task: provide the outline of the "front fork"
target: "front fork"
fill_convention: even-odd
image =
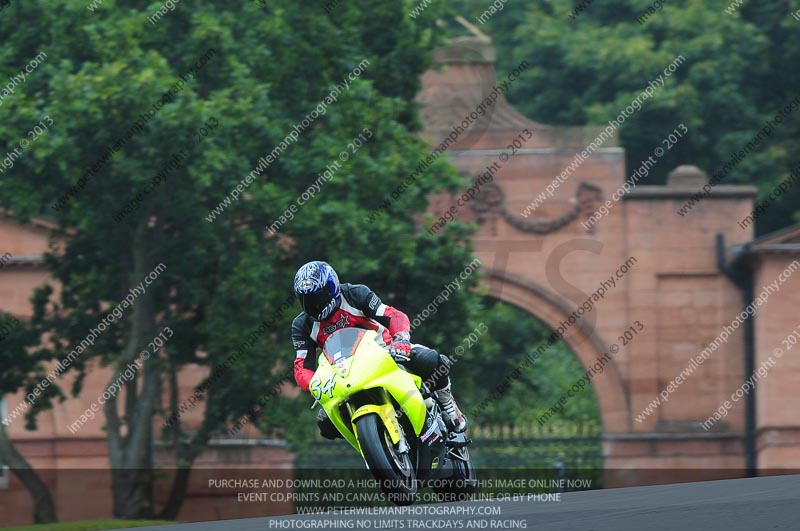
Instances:
[[[389,435],[392,444],[396,445],[396,449],[398,453],[406,453],[411,449],[404,431],[398,419],[398,414],[393,405],[390,395],[386,389],[381,388],[379,393],[384,403],[380,404],[368,404],[361,406],[354,410],[352,403],[348,401],[346,405],[349,412],[353,430],[357,438],[356,420],[366,414],[376,413],[382,421]]]

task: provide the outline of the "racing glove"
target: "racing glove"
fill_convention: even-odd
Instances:
[[[389,349],[390,355],[397,361],[408,361],[411,359],[410,355],[411,351],[410,334],[404,331],[402,331],[395,334]]]

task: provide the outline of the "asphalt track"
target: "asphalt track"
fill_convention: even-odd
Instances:
[[[210,530],[255,531],[275,529],[385,529],[521,529],[555,531],[719,531],[800,530],[800,475],[767,477],[588,491],[561,494],[561,501],[487,501],[419,506],[427,514],[383,515],[311,515],[248,519],[139,528],[143,530],[174,531],[206,531]],[[486,516],[474,514],[487,508],[499,509],[500,515]],[[473,515],[452,513],[473,511]]]

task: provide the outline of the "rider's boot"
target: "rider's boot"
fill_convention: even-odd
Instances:
[[[433,394],[437,401],[441,406],[444,418],[450,428],[454,432],[461,433],[467,430],[467,420],[458,407],[452,394],[450,382],[444,388],[434,391]]]

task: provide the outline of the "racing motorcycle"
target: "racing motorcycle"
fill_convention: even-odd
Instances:
[[[345,328],[335,332],[327,339],[319,356],[317,368],[308,388],[315,400],[313,407],[319,403],[342,436],[362,455],[367,467],[389,500],[396,505],[413,504],[419,487],[431,487],[442,501],[468,500],[477,488],[476,472],[467,449],[471,441],[464,433],[450,433],[438,404],[427,385],[418,376],[408,372],[396,363],[384,346],[377,342],[377,331],[354,328]]]

